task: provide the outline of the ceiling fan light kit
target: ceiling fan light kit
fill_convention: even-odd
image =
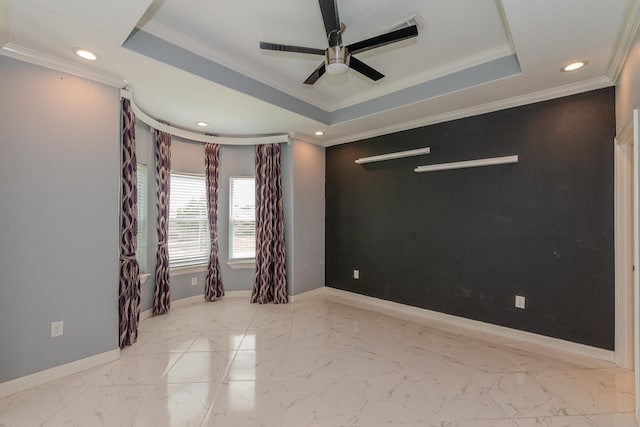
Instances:
[[[345,29],[344,24],[340,22],[336,0],[318,0],[326,33],[328,48],[324,50],[313,48],[265,42],[260,42],[260,48],[265,50],[284,51],[309,54],[324,55],[326,60],[303,82],[312,86],[325,72],[332,74],[341,74],[351,68],[374,81],[381,79],[384,75],[356,58],[352,55],[365,51],[418,36],[417,24],[411,25],[387,33],[345,46],[343,45],[341,36]],[[407,20],[406,24],[412,22]]]
[[[336,75],[344,73],[348,70],[350,61],[350,57],[348,49],[345,47],[335,46],[327,49],[327,53],[325,59],[326,72],[332,75]]]

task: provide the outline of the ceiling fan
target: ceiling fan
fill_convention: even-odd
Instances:
[[[303,82],[312,86],[326,71],[330,74],[340,74],[345,72],[350,68],[354,69],[372,80],[377,81],[385,76],[352,55],[414,37],[418,35],[417,25],[413,25],[345,46],[343,45],[341,37],[345,27],[339,20],[337,5],[337,0],[318,0],[325,27],[329,47],[325,50],[313,48],[264,42],[260,42],[260,48],[265,50],[284,51],[320,55],[324,55],[325,61]]]

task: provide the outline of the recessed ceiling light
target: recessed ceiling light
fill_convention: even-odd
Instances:
[[[95,61],[97,59],[97,55],[93,52],[86,49],[78,48],[73,48],[72,51],[77,55],[84,59],[91,61]]]
[[[579,62],[574,62],[565,66],[562,70],[563,71],[573,71],[583,67],[585,64],[586,66],[586,61],[577,61]]]
[[[203,121],[200,121],[196,122],[197,125],[201,127],[207,127],[209,124],[206,122]]]
[[[317,131],[313,133],[317,136],[323,136],[324,134],[324,132],[322,131]]]

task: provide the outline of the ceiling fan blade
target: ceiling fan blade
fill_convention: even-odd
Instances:
[[[375,81],[376,81],[384,77],[384,75],[351,55],[349,62],[349,67],[359,72],[365,76]]]
[[[315,83],[325,72],[326,68],[325,67],[325,63],[323,62],[304,82],[304,84],[311,85]]]
[[[340,31],[340,22],[338,14],[337,4],[337,0],[318,0],[322,15],[326,32],[328,36],[332,32]]]
[[[325,50],[299,46],[287,45],[272,43],[264,42],[260,42],[260,48],[267,50],[282,51],[293,52],[320,55],[325,55]]]
[[[354,43],[348,46],[347,47],[350,53],[354,54],[400,41],[414,37],[418,35],[417,25],[412,25],[412,26],[393,31],[386,34],[380,35],[369,39]]]

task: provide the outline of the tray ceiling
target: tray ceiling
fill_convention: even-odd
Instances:
[[[519,0],[407,0],[372,3],[366,0],[337,0],[341,20],[346,26],[342,40],[347,44],[388,32],[412,18],[418,23],[419,35],[415,38],[358,54],[358,58],[386,75],[376,83],[351,70],[344,75],[324,75],[314,86],[302,85],[303,80],[323,61],[321,56],[259,50],[258,41],[326,48],[326,37],[317,0],[294,0],[215,2],[200,0],[136,0],[86,1],[9,0],[8,7],[0,8],[0,24],[4,23],[1,53],[112,84],[131,87],[135,103],[148,115],[182,128],[200,131],[194,123],[199,120],[210,122],[206,132],[228,135],[291,133],[324,146],[369,136],[611,85],[616,61],[629,22],[637,18],[637,5],[631,0],[538,0],[530,3]],[[89,64],[76,57],[70,49],[83,46],[99,53],[99,60]],[[577,59],[587,60],[589,65],[573,73],[560,72],[562,65]],[[322,138],[313,135],[317,129],[326,132]]]

